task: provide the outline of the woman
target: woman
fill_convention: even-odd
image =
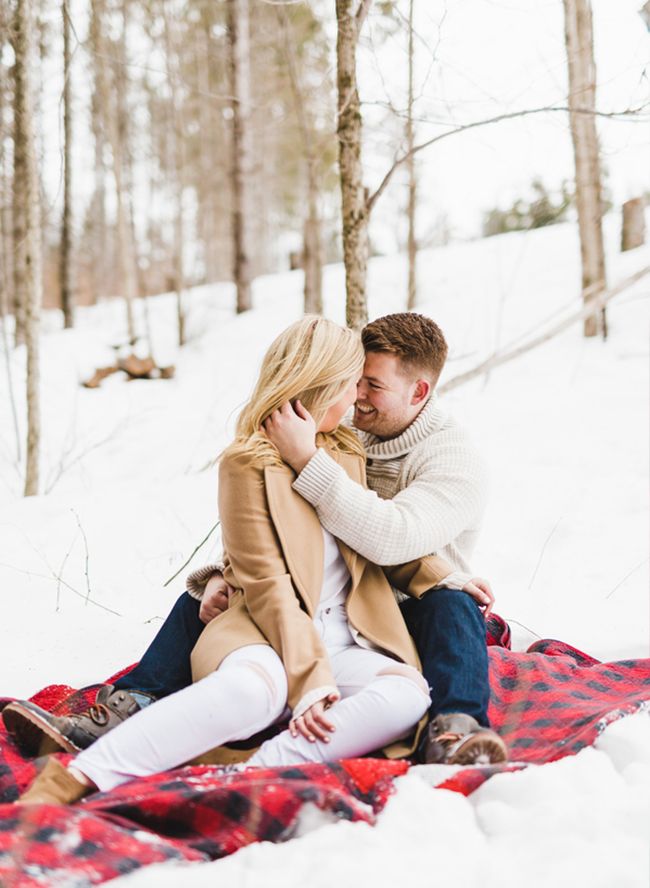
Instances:
[[[321,441],[355,480],[364,481],[364,456],[356,435],[338,424],[354,400],[364,358],[358,335],[322,318],[304,318],[284,331],[268,349],[254,393],[238,419],[236,439],[221,457],[219,479],[219,506],[227,564],[224,578],[237,590],[226,612],[208,624],[192,656],[194,684],[146,708],[77,756],[66,770],[53,759],[21,800],[25,802],[73,801],[97,787],[104,792],[130,779],[176,767],[223,743],[247,738],[279,720],[289,707],[290,728],[263,744],[248,762],[252,765],[281,765],[362,755],[408,736],[429,707],[428,688],[419,671],[415,649],[384,573],[322,530],[314,509],[290,488],[294,474],[260,430],[263,421],[283,403],[299,399],[317,423]],[[433,558],[431,571],[422,578],[422,566],[402,573],[404,585],[417,573],[423,590],[438,582],[447,567]],[[404,745],[393,748],[393,755],[409,751]]]

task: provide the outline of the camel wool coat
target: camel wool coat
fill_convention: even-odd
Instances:
[[[224,572],[225,580],[236,589],[227,610],[207,624],[191,656],[192,671],[195,682],[216,669],[230,652],[250,644],[270,644],[282,659],[288,678],[288,705],[293,711],[309,691],[335,684],[327,652],[312,620],[319,599],[323,577],[323,534],[316,512],[291,486],[296,474],[286,465],[262,465],[248,454],[225,455],[220,464],[218,502],[227,561]],[[346,605],[349,622],[367,640],[398,661],[419,668],[419,660],[390,585],[419,598],[452,571],[450,564],[434,555],[385,571],[337,541],[349,571],[352,579]],[[328,447],[331,454],[356,482],[365,485],[365,462],[363,457]]]

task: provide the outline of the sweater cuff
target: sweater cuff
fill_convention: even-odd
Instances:
[[[467,583],[471,581],[474,575],[458,571],[454,571],[446,576],[437,584],[432,588],[448,588],[461,591]]]
[[[319,448],[306,465],[292,484],[292,488],[311,504],[317,506],[322,497],[336,480],[338,475],[341,470],[338,464],[326,452],[323,448]]]
[[[312,705],[330,695],[335,694],[340,697],[337,686],[323,686],[312,690],[305,694],[293,710],[292,718],[295,719],[304,714]]]
[[[224,566],[223,562],[216,562],[197,569],[190,573],[186,579],[186,592],[192,597],[200,601],[204,593],[206,584],[214,574],[219,573],[223,574]]]

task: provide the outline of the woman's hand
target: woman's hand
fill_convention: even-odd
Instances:
[[[335,726],[325,715],[325,710],[340,699],[340,694],[332,693],[321,700],[316,702],[297,718],[290,719],[289,730],[293,738],[300,734],[311,742],[315,742],[317,739],[327,743],[330,739],[329,734],[335,730]]]
[[[495,598],[488,581],[478,577],[474,577],[463,587],[462,591],[468,593],[478,604],[483,610],[483,616],[487,619],[491,612],[494,604]]]
[[[210,578],[206,584],[199,611],[199,619],[206,624],[227,609],[230,597],[234,590],[225,580],[221,573],[215,573]]]

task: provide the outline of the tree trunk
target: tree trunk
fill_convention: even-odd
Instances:
[[[215,158],[214,135],[217,125],[210,97],[211,87],[210,64],[211,8],[209,4],[204,11],[204,15],[208,17],[201,34],[200,50],[197,50],[197,78],[200,130],[200,157],[199,166],[202,186],[199,190],[199,229],[203,248],[205,281],[210,282],[218,280],[221,269],[219,258],[219,234],[215,196],[219,193],[215,168]]]
[[[73,313],[72,252],[72,162],[71,157],[72,135],[72,101],[70,77],[70,24],[67,0],[62,0],[63,40],[63,72],[64,76],[63,95],[64,148],[63,167],[63,203],[60,250],[60,270],[61,302],[64,319],[64,328],[71,328],[74,322]]]
[[[129,230],[128,209],[124,185],[123,158],[123,129],[120,125],[119,118],[125,119],[126,115],[122,107],[114,108],[112,97],[113,92],[117,93],[119,105],[124,96],[123,80],[125,76],[125,57],[116,91],[109,88],[106,65],[106,52],[103,35],[105,26],[103,0],[92,0],[92,15],[96,25],[95,39],[98,83],[101,106],[112,156],[112,167],[115,187],[116,205],[116,220],[118,247],[118,263],[126,307],[128,336],[130,341],[134,341],[136,337],[133,310],[133,305],[136,288],[135,271]],[[126,34],[126,2],[123,7],[124,16],[123,27],[123,50]]]
[[[99,30],[103,23],[97,18],[101,11],[99,4],[93,2],[91,6],[89,36],[90,46],[93,53],[93,87],[91,101],[91,117],[94,146],[94,191],[90,213],[91,237],[91,264],[90,275],[92,291],[92,301],[95,303],[101,300],[109,290],[108,280],[110,263],[106,260],[109,249],[106,210],[106,172],[105,149],[106,142],[105,123],[101,97],[104,91],[105,63],[99,53],[103,43],[103,37]]]
[[[568,60],[569,112],[575,162],[576,197],[581,251],[583,295],[589,287],[606,290],[606,273],[602,226],[603,210],[599,148],[594,115],[595,107],[596,72],[593,51],[593,33],[590,0],[563,0],[565,16],[565,38]],[[606,317],[604,306],[600,311],[600,319],[597,312],[587,317],[584,323],[584,336],[596,336],[600,328],[606,336]]]
[[[408,283],[407,310],[414,310],[417,299],[417,245],[415,225],[416,221],[416,202],[417,192],[415,162],[415,154],[409,153],[407,164],[408,188],[407,222],[408,226],[407,243],[408,271]],[[410,0],[408,24],[409,29],[408,44],[408,89],[406,131],[406,152],[412,152],[415,144],[414,124],[413,119],[414,91],[414,31],[413,26],[414,0]]]
[[[286,10],[280,6],[277,11],[282,29],[285,53],[296,115],[305,159],[308,215],[304,222],[302,266],[304,270],[304,313],[309,314],[322,314],[323,309],[322,294],[322,277],[323,255],[321,225],[318,209],[318,174],[315,148],[297,68],[294,46],[289,31]]]
[[[229,64],[232,101],[232,193],[233,271],[237,292],[236,308],[238,313],[251,309],[250,232],[251,143],[250,124],[251,107],[250,94],[250,65],[249,10],[248,0],[227,0]]]
[[[622,210],[622,224],[621,251],[625,251],[637,248],[645,243],[646,230],[645,225],[645,202],[643,198],[637,198],[626,201],[623,205]]]
[[[17,261],[22,265],[21,273],[24,289],[24,326],[27,355],[27,439],[24,496],[37,495],[39,480],[40,414],[39,403],[39,329],[42,288],[42,272],[39,185],[36,162],[32,86],[30,80],[34,67],[32,53],[31,36],[34,32],[32,0],[17,0],[15,12],[12,40],[15,57],[14,138],[14,163],[19,168],[23,190],[17,201],[24,226],[24,243]]]
[[[179,346],[183,346],[186,340],[185,327],[185,315],[183,303],[183,294],[185,285],[183,260],[184,240],[184,230],[183,185],[184,167],[182,155],[182,143],[183,133],[181,113],[181,104],[178,97],[178,84],[179,72],[174,37],[171,31],[171,24],[167,13],[166,0],[162,0],[162,7],[165,35],[166,64],[168,81],[170,92],[170,117],[167,143],[170,156],[170,167],[173,177],[172,186],[175,207],[173,229],[174,233],[173,254],[173,277],[177,303],[177,329]]]
[[[356,17],[352,10],[353,0],[336,0],[337,28],[337,62],[338,122],[337,128],[342,206],[342,229],[346,287],[346,322],[351,328],[360,329],[367,321],[366,281],[368,254],[368,217],[361,159],[362,122],[356,76],[356,51],[358,36],[358,26]]]
[[[27,284],[25,276],[26,270],[26,223],[25,214],[26,172],[27,156],[16,149],[17,123],[14,117],[14,147],[12,197],[12,243],[13,265],[13,294],[12,305],[14,317],[14,342],[16,346],[24,344],[26,339],[26,318]],[[14,64],[14,109],[18,102],[19,85],[16,79],[23,74]],[[19,101],[24,101],[22,95]]]

